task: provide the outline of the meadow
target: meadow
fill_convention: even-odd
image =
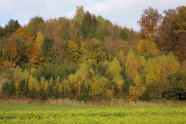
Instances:
[[[25,123],[29,124],[40,123],[50,124],[48,123],[57,124],[61,123],[68,124],[75,123],[82,124],[86,123],[93,124],[103,123],[108,124],[144,124],[182,124],[186,123],[186,106],[164,106],[166,105],[160,106],[109,106],[87,105],[50,105],[28,104],[0,104],[0,124],[10,123],[19,124]]]

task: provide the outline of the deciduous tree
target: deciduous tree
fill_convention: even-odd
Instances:
[[[156,37],[157,32],[159,27],[159,24],[161,21],[162,16],[161,15],[157,10],[152,8],[153,7],[149,7],[149,8],[144,10],[142,15],[139,21],[138,22],[141,28],[140,35],[141,38],[146,39],[155,39]]]
[[[147,40],[143,39],[145,40],[140,40],[137,45],[137,52],[143,56],[147,58],[150,57],[156,57],[160,55],[160,53],[159,49],[158,49],[156,44],[151,40]]]
[[[185,32],[186,26],[185,20],[186,16],[186,8],[185,6],[181,6],[175,9],[171,9],[164,11],[165,15],[162,22],[161,27],[160,27],[158,35],[159,35],[158,46],[160,49],[162,51],[166,53],[170,52],[171,51],[176,55],[181,62],[182,62],[185,60],[186,56],[185,51],[186,53],[186,41],[185,43],[186,37],[186,30]]]

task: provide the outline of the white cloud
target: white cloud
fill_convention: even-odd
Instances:
[[[119,25],[128,27],[133,28],[136,30],[140,29],[139,28],[137,24],[137,20],[139,19],[141,14],[143,13],[143,9],[147,8],[151,6],[156,9],[157,9],[161,12],[164,10],[171,8],[175,8],[180,5],[186,5],[186,1],[182,0],[0,0],[0,22],[1,24],[5,24],[7,23],[9,19],[13,18],[14,19],[18,19],[21,24],[28,22],[30,18],[37,15],[41,16],[45,19],[46,19],[63,16],[71,18],[74,14],[76,9],[76,6],[81,5],[83,5],[85,9],[96,15],[101,15],[106,18]]]
[[[137,21],[140,17],[143,12],[144,9],[149,7],[150,6],[158,10],[162,13],[164,9],[165,10],[171,8],[175,8],[180,5],[186,5],[186,0],[184,3],[184,0],[103,0],[103,1],[97,4],[92,5],[90,8],[91,11],[93,11],[93,13],[100,14],[113,21],[120,25],[130,27],[130,28],[134,28],[135,30],[139,30],[139,26],[137,25]]]

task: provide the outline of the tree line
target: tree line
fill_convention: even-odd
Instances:
[[[150,7],[144,10],[138,22],[140,29],[140,33],[126,27],[122,27],[112,24],[109,20],[105,19],[101,16],[96,16],[84,11],[83,6],[77,6],[75,16],[71,19],[62,17],[46,20],[38,16],[31,18],[27,25],[21,26],[17,20],[10,20],[4,27],[0,27],[0,91],[2,95],[9,96],[24,96],[32,98],[39,98],[44,100],[48,98],[67,98],[81,100],[93,100],[119,98],[137,101],[138,100],[173,99],[185,100],[186,96],[186,60],[185,62],[186,54],[186,20],[186,6],[180,6],[175,9],[164,10],[164,17],[155,9]]]

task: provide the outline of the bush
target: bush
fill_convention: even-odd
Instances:
[[[20,83],[19,89],[19,93],[23,93],[25,85],[25,81],[23,79]]]
[[[3,93],[8,94],[9,87],[9,83],[7,82],[3,84],[2,89]]]
[[[40,91],[41,100],[46,100],[47,99],[47,95],[44,90],[45,89],[41,88]]]
[[[35,88],[32,88],[29,92],[29,97],[33,99],[37,98],[36,97],[36,95],[37,93]]]
[[[164,82],[159,83],[161,82],[153,82],[149,84],[146,86],[146,89],[142,96],[139,98],[142,100],[148,100],[146,101],[153,100],[158,100],[162,99],[164,95],[163,92],[164,88],[166,87],[166,83]]]
[[[148,86],[145,91],[141,97],[138,99],[148,101],[152,100],[152,96],[150,94],[150,88]]]
[[[49,80],[51,78],[56,79],[59,75],[61,78],[62,79],[67,78],[68,75],[72,73],[75,73],[76,69],[77,71],[78,65],[74,64],[65,63],[61,64],[55,64],[47,63],[43,63],[43,64],[39,66],[35,73],[35,77],[39,80],[42,78],[40,77],[45,77],[46,80]]]
[[[9,84],[8,90],[8,94],[11,95],[13,95],[15,92],[16,91],[14,82],[12,80]]]
[[[180,100],[186,100],[186,73],[182,73],[178,72],[177,73],[169,75],[167,78],[167,84],[166,88],[164,92],[165,96],[165,98],[169,99]]]
[[[29,89],[28,84],[29,83],[25,82],[23,90],[23,95],[25,96],[29,95],[28,94]]]

